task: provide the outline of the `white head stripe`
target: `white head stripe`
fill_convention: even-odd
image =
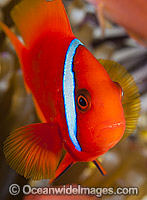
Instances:
[[[74,39],[70,44],[67,51],[64,65],[63,82],[63,93],[65,112],[66,120],[68,128],[69,136],[76,149],[81,152],[81,148],[77,139],[77,118],[75,100],[75,82],[73,68],[73,60],[76,50],[79,45],[83,45],[78,39]]]

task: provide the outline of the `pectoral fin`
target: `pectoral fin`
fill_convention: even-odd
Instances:
[[[60,130],[58,124],[48,123],[40,123],[36,124],[33,124],[26,126],[20,128],[12,132],[8,138],[6,140],[4,144],[4,152],[6,159],[6,160],[10,166],[12,168],[18,173],[28,179],[31,178],[34,180],[36,180],[54,178],[56,169],[61,156],[62,145],[62,141],[59,134]]]

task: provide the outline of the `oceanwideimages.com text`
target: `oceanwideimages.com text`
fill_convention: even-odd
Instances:
[[[45,188],[37,187],[32,187],[29,185],[24,185],[21,189],[20,186],[16,184],[12,184],[9,188],[9,193],[14,196],[18,195],[21,191],[25,195],[30,195],[28,194],[37,195],[94,195],[97,197],[101,197],[104,195],[138,195],[139,193],[139,189],[136,187],[119,187],[114,190],[114,188],[112,187],[107,188],[107,187],[102,188],[100,187],[97,188],[93,187],[83,187],[80,185],[75,186],[71,185],[64,185],[61,187],[43,187]]]

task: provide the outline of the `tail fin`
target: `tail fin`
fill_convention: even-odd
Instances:
[[[43,33],[47,32],[49,29],[50,33],[51,31],[56,32],[56,31],[61,32],[65,35],[65,34],[72,34],[72,32],[66,13],[63,5],[61,0],[55,0],[51,1],[43,0],[22,0],[19,4],[14,7],[11,13],[12,18],[18,29],[27,47],[29,47],[33,42],[37,38]]]

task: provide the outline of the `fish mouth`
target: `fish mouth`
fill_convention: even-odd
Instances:
[[[117,122],[107,122],[107,125],[105,122],[105,125],[99,130],[99,134],[97,138],[99,142],[99,145],[100,149],[105,151],[107,148],[107,150],[111,148],[116,144],[117,144],[122,137],[124,133],[126,125],[125,122],[121,121]]]
[[[111,129],[116,128],[121,126],[125,126],[125,123],[123,122],[118,122],[104,126],[102,130],[107,129]]]
[[[88,153],[94,154],[97,156],[101,155],[108,151],[111,148],[117,144],[122,137],[124,133],[125,127],[125,122],[123,121],[106,121],[102,123],[101,122],[99,129],[96,130],[92,129],[90,137],[87,138],[79,141],[81,145],[82,151]],[[91,144],[89,142],[90,140]]]
[[[124,133],[126,125],[125,122],[124,122],[120,121],[122,122],[117,122],[109,124],[105,126],[101,129],[101,133],[104,134],[105,132],[106,136],[108,132],[108,134],[111,133],[112,133],[113,137],[112,141],[108,144],[108,146],[109,148],[115,145],[122,137]]]

